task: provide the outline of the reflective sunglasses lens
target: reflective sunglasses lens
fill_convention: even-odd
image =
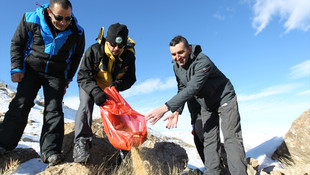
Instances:
[[[115,43],[111,43],[109,44],[113,47],[116,47],[117,44]]]
[[[62,21],[63,17],[61,16],[54,16],[57,21]]]
[[[69,22],[70,21],[72,20],[72,17],[65,17],[65,19],[64,17],[65,21]]]
[[[115,47],[118,46],[118,48],[123,48],[125,46],[122,44],[110,43],[111,47]]]

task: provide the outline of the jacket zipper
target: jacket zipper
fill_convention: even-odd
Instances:
[[[55,44],[56,40],[54,37],[53,42],[51,48],[50,56],[49,59],[46,64],[45,73],[47,73],[49,61],[51,60],[55,47]]]

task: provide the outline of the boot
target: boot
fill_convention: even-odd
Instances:
[[[88,139],[82,138],[80,138],[75,144],[74,146],[73,153],[74,162],[79,163],[86,163],[88,159],[90,156],[89,150],[91,145],[91,143]]]
[[[62,161],[64,157],[62,154],[51,154],[53,155],[49,156],[47,160],[49,164],[48,163],[48,167],[56,165],[62,162]]]

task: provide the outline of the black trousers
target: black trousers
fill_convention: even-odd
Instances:
[[[66,82],[65,78],[58,78],[46,75],[29,70],[27,70],[22,81],[18,83],[17,91],[16,95],[9,105],[9,109],[6,113],[3,121],[0,125],[0,146],[8,150],[13,150],[17,146],[20,139],[27,124],[28,116],[31,109],[34,105],[34,101],[41,86],[43,87],[44,99],[44,106],[43,123],[40,140],[41,157],[44,162],[46,162],[48,157],[53,154],[62,152],[61,151],[64,134],[64,115],[62,109],[62,104]]]

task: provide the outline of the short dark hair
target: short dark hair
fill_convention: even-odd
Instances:
[[[60,4],[63,9],[68,9],[70,7],[72,10],[72,5],[70,1],[68,0],[50,0],[49,8],[52,9],[53,9],[55,4],[58,3],[56,4]]]
[[[181,41],[187,49],[188,47],[189,49],[189,45],[188,42],[186,38],[180,35],[175,36],[172,40],[171,39],[170,46],[174,46],[180,43]]]

